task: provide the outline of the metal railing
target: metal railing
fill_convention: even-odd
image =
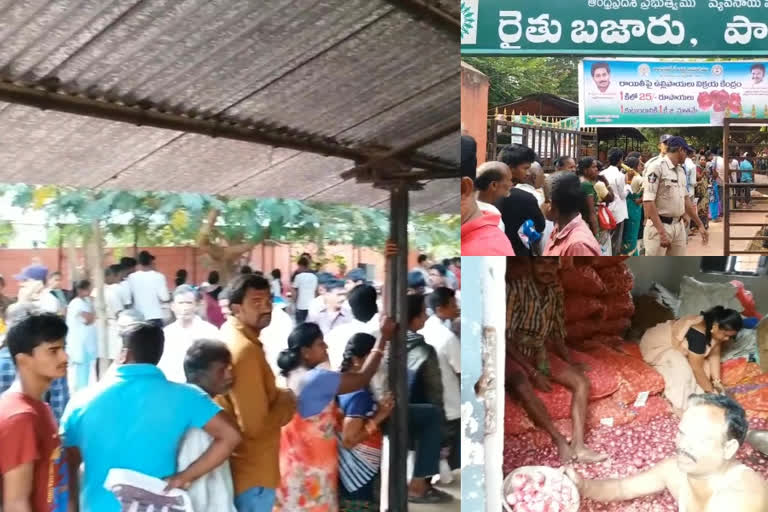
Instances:
[[[511,143],[519,143],[530,147],[539,157],[542,162],[542,166],[546,172],[554,171],[554,163],[560,156],[569,156],[575,159],[589,155],[593,156],[597,155],[596,140],[596,129],[572,130],[558,128],[544,124],[530,124],[493,117],[488,121],[488,135],[487,160],[496,160],[500,148]]]
[[[768,215],[760,222],[739,222],[737,217],[741,216],[746,213],[761,213],[768,214],[768,199],[755,198],[751,197],[751,190],[765,190],[768,194],[768,183],[741,183],[742,170],[730,170],[730,160],[743,154],[740,150],[748,148],[752,151],[757,145],[768,149],[768,132],[761,132],[760,127],[768,127],[768,119],[750,118],[725,118],[724,123],[723,142],[723,152],[724,168],[722,174],[724,189],[723,197],[724,227],[724,255],[741,254],[768,254]],[[752,172],[753,178],[759,175],[768,176],[768,169],[762,169],[768,161],[762,157],[749,159],[753,164]],[[742,227],[761,228],[760,234],[756,234],[752,236],[733,236],[732,229]],[[754,134],[765,133],[760,141],[736,141],[733,136],[739,134]],[[750,202],[756,202],[761,208],[738,208],[736,204],[746,196],[750,198]],[[750,247],[745,250],[732,250],[731,241],[751,241]],[[754,249],[755,242],[762,242],[761,249]],[[732,182],[732,174],[736,174],[737,182]],[[745,190],[746,194],[742,195],[738,193]]]

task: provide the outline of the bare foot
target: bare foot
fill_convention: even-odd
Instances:
[[[608,455],[603,453],[599,453],[594,451],[584,446],[580,447],[574,447],[574,451],[579,462],[588,463],[592,463],[601,462],[607,459]]]
[[[576,453],[567,441],[568,440],[563,439],[560,441],[555,441],[556,446],[562,463],[564,465],[573,463],[576,458]]]

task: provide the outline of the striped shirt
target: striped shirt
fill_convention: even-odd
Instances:
[[[529,355],[539,351],[543,348],[546,341],[551,340],[559,342],[565,339],[563,291],[558,285],[552,285],[540,288],[531,277],[525,277],[508,283],[507,288],[507,339],[514,340],[517,346],[524,354]]]

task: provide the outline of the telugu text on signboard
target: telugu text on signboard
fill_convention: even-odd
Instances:
[[[665,56],[698,55],[764,55],[768,53],[768,27],[767,23],[768,0],[569,0],[538,0],[534,2],[499,0],[461,0],[462,24],[462,54],[509,55],[538,54],[585,54]]]
[[[766,72],[768,61],[691,62],[650,59],[615,60],[611,59],[584,59],[580,65],[579,76],[580,119],[582,126],[721,126],[725,117],[768,117],[768,78]]]

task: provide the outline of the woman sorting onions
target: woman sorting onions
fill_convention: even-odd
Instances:
[[[742,327],[742,317],[737,311],[720,306],[716,306],[698,315],[693,315],[662,323],[646,331],[640,342],[640,349],[645,361],[655,368],[663,376],[665,383],[665,396],[672,404],[677,415],[686,409],[689,395],[697,393],[723,393],[724,389],[720,380],[720,356],[722,344],[737,334]]]

